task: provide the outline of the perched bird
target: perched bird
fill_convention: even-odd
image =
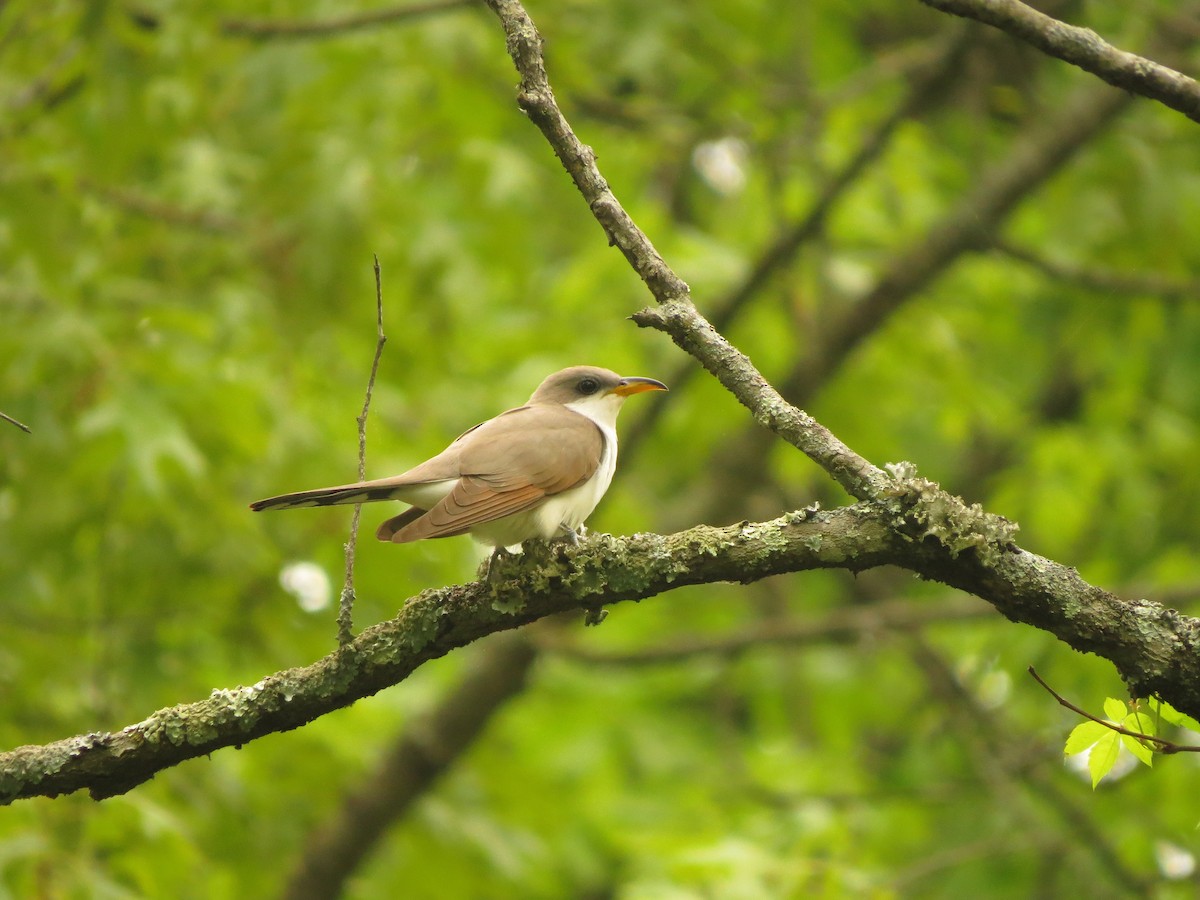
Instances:
[[[511,409],[464,432],[441,453],[402,474],[386,478],[271,497],[250,504],[254,511],[397,500],[412,507],[379,525],[377,538],[397,543],[467,534],[492,548],[512,547],[532,538],[566,537],[573,540],[612,482],[617,456],[616,418],[625,398],[636,393],[668,389],[660,381],[642,377],[622,377],[607,369],[577,365],[546,377],[524,406]]]

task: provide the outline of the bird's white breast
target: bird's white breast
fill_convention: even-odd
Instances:
[[[594,510],[612,482],[617,458],[617,438],[614,428],[597,423],[604,434],[604,447],[598,467],[592,477],[580,485],[550,498],[536,510],[538,514],[539,536],[549,538],[578,529]]]
[[[624,398],[612,393],[569,403],[567,407],[591,420],[603,432],[604,446],[597,470],[587,481],[550,499],[540,508],[541,537],[551,537],[566,530],[576,531],[594,510],[612,482],[616,464],[618,445],[615,423]]]

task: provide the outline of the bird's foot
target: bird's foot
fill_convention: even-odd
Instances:
[[[582,539],[586,539],[587,531],[586,526],[581,524],[576,528],[572,528],[564,524],[560,526],[559,540],[564,540],[574,546],[578,545]]]
[[[478,580],[490,582],[497,563],[509,558],[515,554],[509,549],[505,547],[495,547],[492,552],[481,562],[477,571]]]

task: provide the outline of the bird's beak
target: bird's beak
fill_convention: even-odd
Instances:
[[[661,382],[654,379],[643,377],[627,377],[620,380],[612,392],[620,396],[625,397],[635,394],[650,391],[668,391],[667,386]]]

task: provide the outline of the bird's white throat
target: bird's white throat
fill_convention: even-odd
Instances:
[[[606,439],[611,440],[615,449],[616,444],[615,425],[618,414],[626,398],[613,392],[588,397],[565,404],[566,408],[570,409],[588,418],[597,424],[605,434]]]

